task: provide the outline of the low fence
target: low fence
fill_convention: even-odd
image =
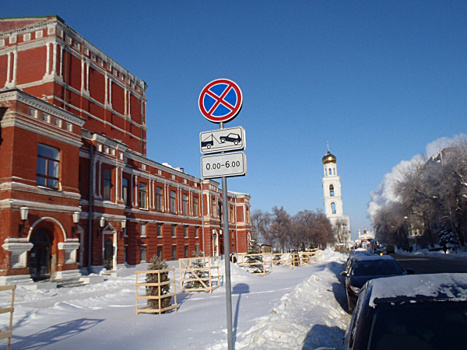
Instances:
[[[300,252],[301,263],[302,265],[306,264],[317,263],[321,251],[317,249],[314,249],[308,252]]]
[[[8,330],[2,331],[0,331],[0,339],[4,339],[8,338],[8,342],[7,349],[10,350],[11,345],[12,329],[13,318],[14,306],[14,300],[16,285],[9,285],[5,286],[0,286],[0,291],[6,291],[10,290],[11,292],[11,299],[10,306],[8,307],[4,307],[0,308],[0,314],[4,314],[9,313],[9,323]]]
[[[136,271],[136,314],[143,313],[156,313],[160,314],[173,309],[177,310],[177,303],[175,281],[175,268],[159,270]],[[161,275],[165,273],[172,273],[173,278],[168,281],[162,282]],[[146,277],[149,273],[157,276],[156,282],[146,282]],[[157,295],[147,295],[150,288],[157,288]],[[162,295],[162,287],[169,285],[169,293]],[[156,300],[155,307],[148,305],[148,300]],[[169,298],[169,306],[164,306],[164,301]],[[142,274],[144,277],[144,282],[140,279]],[[142,300],[145,301],[144,305],[140,305]],[[144,286],[144,294],[140,291]],[[174,301],[171,304],[172,297]]]
[[[240,267],[246,268],[249,271],[254,274],[262,275],[266,275],[272,272],[273,260],[272,254],[268,253],[259,253],[255,254],[236,254],[232,255],[233,261],[236,261],[237,265]]]
[[[276,265],[290,268],[291,269],[295,266],[299,266],[299,258],[297,254],[291,253],[272,253],[271,256],[272,254],[273,263]]]
[[[180,287],[181,291],[202,291],[211,293],[220,286],[220,281],[219,262],[218,258],[202,257],[198,257],[196,258],[187,258],[179,259],[180,283]]]
[[[316,249],[308,252],[290,253],[264,253],[264,255],[270,255],[272,258],[273,265],[287,267],[292,269],[292,268],[307,264],[316,263],[321,252],[320,250]]]

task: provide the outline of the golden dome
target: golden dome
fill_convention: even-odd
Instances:
[[[322,161],[323,165],[325,164],[332,163],[336,163],[336,157],[328,151],[324,157],[323,155]]]

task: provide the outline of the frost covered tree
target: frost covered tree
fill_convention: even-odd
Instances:
[[[428,158],[417,157],[410,162],[405,162],[410,166],[405,166],[404,171],[400,172],[397,180],[392,185],[392,191],[394,195],[390,200],[383,203],[372,217],[373,224],[378,228],[378,232],[388,241],[392,241],[398,244],[406,244],[400,240],[403,234],[417,232],[422,234],[420,241],[431,246],[438,243],[438,232],[441,227],[445,231],[453,232],[457,237],[461,246],[465,246],[467,230],[467,140],[465,136],[440,149],[436,155]]]
[[[456,251],[460,244],[458,237],[454,232],[442,228],[439,232],[439,243],[443,248],[446,254],[447,249],[452,249]]]

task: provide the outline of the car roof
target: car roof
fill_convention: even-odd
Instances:
[[[356,255],[354,258],[355,261],[365,261],[384,260],[389,260],[394,261],[396,260],[392,257],[388,255],[382,255],[373,254],[369,255]]]
[[[368,284],[368,290],[370,294],[369,304],[372,308],[379,304],[388,303],[396,303],[437,302],[448,301],[467,302],[467,273],[443,273],[441,274],[427,274],[398,276],[372,280]]]
[[[351,252],[350,255],[351,257],[355,256],[364,255],[373,255],[373,253],[372,253],[366,249],[359,248],[356,250]]]

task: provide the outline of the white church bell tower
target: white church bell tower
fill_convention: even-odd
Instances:
[[[322,180],[324,196],[325,214],[332,224],[334,229],[339,226],[341,238],[340,240],[337,236],[338,243],[348,245],[351,239],[350,234],[350,221],[348,216],[344,216],[342,195],[341,190],[341,181],[337,171],[337,164],[336,157],[330,153],[328,145],[328,152],[323,156],[322,160],[324,175]]]

